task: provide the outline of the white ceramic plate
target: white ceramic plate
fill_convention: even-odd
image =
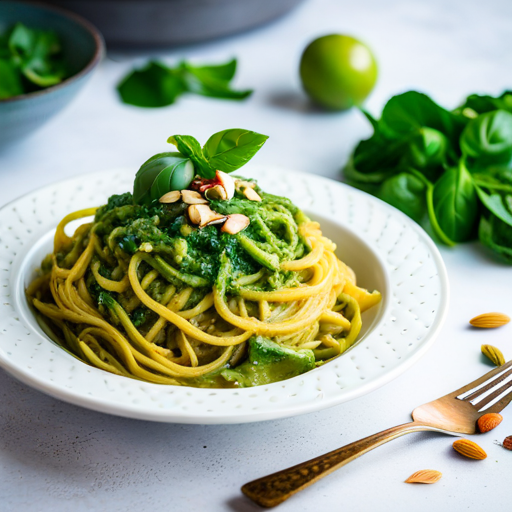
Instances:
[[[35,320],[25,298],[24,291],[45,254],[51,252],[54,229],[64,215],[74,210],[104,203],[110,194],[131,190],[135,170],[115,170],[87,175],[55,184],[24,196],[0,209],[0,366],[23,382],[55,397],[91,409],[123,416],[156,421],[190,423],[238,423],[286,417],[326,408],[368,393],[402,373],[421,357],[432,344],[444,320],[448,302],[448,282],[445,268],[438,250],[425,232],[401,212],[366,194],[340,183],[316,176],[270,167],[248,167],[242,174],[257,178],[264,190],[289,197],[300,207],[322,223],[323,231],[338,244],[338,255],[354,269],[362,286],[379,289],[383,295],[383,303],[363,315],[364,327],[358,343],[339,358],[306,374],[278,383],[246,389],[205,389],[156,385],[113,375],[80,362],[54,344],[42,331]]]

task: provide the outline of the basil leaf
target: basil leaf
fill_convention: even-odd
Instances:
[[[481,95],[473,94],[467,97],[465,103],[456,109],[456,112],[460,112],[464,114],[465,110],[473,111],[474,115],[482,114],[496,110],[506,110],[512,113],[512,91],[505,91],[500,97],[494,97],[487,95]]]
[[[388,101],[383,110],[381,119],[379,122],[379,127],[383,134],[388,138],[397,139],[418,131],[423,127],[433,128],[446,135],[449,140],[456,143],[463,126],[462,122],[459,117],[439,106],[434,101],[424,94],[414,91],[410,91],[405,93],[395,96]]]
[[[181,66],[189,71],[194,73],[198,78],[210,79],[228,82],[233,79],[236,72],[237,64],[237,59],[233,59],[225,64],[215,65],[193,66],[185,62],[181,62]]]
[[[512,113],[502,110],[498,110],[482,114],[468,123],[461,136],[460,140],[460,144],[463,154],[477,160],[474,164],[477,167],[483,167],[493,164],[499,164],[511,162],[512,154]]]
[[[23,94],[23,90],[20,73],[17,68],[10,60],[4,59],[0,59],[0,100]]]
[[[490,195],[483,191],[482,188],[477,186],[476,189],[478,196],[484,205],[488,210],[502,221],[508,225],[512,226],[512,214],[510,208],[511,207],[507,208],[506,204],[503,197],[499,193],[494,193]],[[511,205],[512,195],[507,195],[509,196],[505,196],[505,201],[508,201]]]
[[[425,214],[425,197],[426,187],[424,183],[414,175],[404,172],[388,178],[384,181],[378,194],[379,198],[394,206],[419,223],[423,218]]]
[[[391,140],[385,139],[378,131],[369,139],[361,141],[356,148],[353,155],[353,162],[358,171],[364,173],[371,173],[383,169],[389,169],[398,166],[405,152],[409,143],[409,138],[397,140]]]
[[[473,172],[472,174],[474,179],[474,183],[479,186],[494,191],[498,191],[512,193],[512,169],[504,169],[496,168],[494,169],[484,169],[485,173]]]
[[[379,130],[378,129],[378,122],[369,112],[364,109],[360,107],[359,108],[359,109],[364,115],[370,123],[375,131]]]
[[[176,152],[169,152],[155,155],[144,163],[137,173],[134,182],[133,199],[136,204],[150,204],[153,200],[157,200],[166,193],[172,190],[187,188],[193,179],[194,175],[194,171],[193,166],[189,160],[180,153]],[[176,171],[184,177],[181,181],[176,178],[173,182],[173,176]],[[175,188],[171,188],[172,183]]]
[[[184,61],[179,65],[183,73],[183,78],[187,86],[188,91],[200,95],[211,97],[238,100],[244,99],[252,94],[253,90],[238,91],[231,89],[229,83],[236,71],[237,60],[235,59],[226,64],[215,66],[193,66]]]
[[[470,173],[462,163],[458,167],[448,169],[435,184],[433,190],[433,201],[434,213],[440,228],[449,239],[455,242],[461,242],[469,240],[473,237],[478,215],[478,198]]]
[[[490,249],[504,260],[507,262],[512,264],[512,227],[499,219],[498,217],[491,215],[488,219],[484,217],[481,218],[479,228],[479,238],[482,244]]]
[[[35,31],[30,29],[22,24],[18,23],[13,27],[8,40],[8,45],[10,50],[14,56],[18,57],[19,61],[20,62],[30,57],[31,54],[35,45],[36,35]]]
[[[408,156],[413,167],[421,169],[433,166],[438,166],[447,162],[447,153],[449,149],[449,143],[445,135],[441,131],[426,127],[422,127],[419,131],[418,135],[411,140],[408,149]]]
[[[62,58],[62,50],[59,38],[55,32],[30,29],[19,22],[12,30],[8,39],[8,46],[12,56],[12,60],[19,68],[25,77],[32,83],[40,87],[48,87],[59,83],[69,74]]]
[[[169,191],[176,190],[182,190],[187,188],[193,180],[195,174],[193,165],[191,160],[186,159],[167,167],[160,172],[152,184],[150,191],[150,196],[152,200],[157,200]]]
[[[203,152],[212,167],[216,168],[228,173],[235,171],[247,163],[259,150],[269,137],[252,131],[241,129],[230,129],[216,133],[210,137],[203,148]]]
[[[178,96],[186,91],[186,87],[179,73],[157,62],[149,62],[143,69],[135,70],[128,75],[118,84],[117,89],[124,103],[141,107],[154,108],[161,107],[173,104]]]
[[[215,178],[216,174],[216,169],[212,167],[203,154],[203,152],[199,143],[194,137],[187,135],[175,135],[168,138],[167,142],[176,146],[179,152],[190,159],[194,162],[197,173],[204,178],[211,179]]]

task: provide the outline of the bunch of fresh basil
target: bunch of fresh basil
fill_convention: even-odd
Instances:
[[[18,23],[9,30],[0,36],[0,100],[5,99],[51,86],[59,83],[70,74],[65,63],[59,38],[55,32],[35,29],[31,29],[20,23]]]
[[[418,222],[429,228],[445,244],[452,245],[479,237],[481,242],[512,264],[512,91],[507,91],[498,97],[470,95],[463,104],[452,112],[444,109],[427,96],[414,90],[392,97],[385,106],[379,120],[364,112],[374,129],[372,137],[358,144],[344,170],[345,178],[350,184],[369,192],[398,208]]]
[[[231,88],[230,83],[236,73],[237,61],[234,59],[224,64],[216,65],[195,66],[183,61],[175,67],[170,67],[155,61],[150,62],[142,69],[133,71],[123,78],[117,87],[118,91],[123,102],[129,104],[141,107],[161,107],[173,104],[180,95],[190,93],[210,97],[237,100],[242,100],[252,94],[253,90],[236,91]]]
[[[216,177],[216,169],[230,173],[246,164],[257,152],[267,140],[268,136],[244,129],[229,129],[213,134],[201,149],[200,143],[193,137],[188,135],[176,135],[169,137],[168,142],[176,146],[179,152],[170,152],[157,154],[144,163],[136,174],[134,185],[133,197],[135,204],[148,204],[157,200],[169,191],[187,189],[196,175],[206,179],[212,179]]]

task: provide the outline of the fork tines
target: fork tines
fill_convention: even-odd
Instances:
[[[494,370],[495,373],[478,385],[467,391],[455,397],[460,400],[469,401],[480,413],[490,408],[512,393],[512,360],[504,365]]]

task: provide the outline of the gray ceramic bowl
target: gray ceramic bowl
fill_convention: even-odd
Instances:
[[[104,45],[101,34],[88,22],[73,13],[40,4],[9,1],[3,0],[0,4],[0,34],[19,21],[32,28],[53,29],[60,37],[63,44],[64,56],[74,75],[59,84],[40,91],[33,92],[0,101],[0,148],[7,146],[33,132],[69,103],[88,79],[104,53]]]
[[[91,21],[100,29],[108,44],[127,46],[163,46],[193,43],[231,34],[253,28],[285,14],[305,0],[46,0],[50,3],[68,8],[78,13]]]

